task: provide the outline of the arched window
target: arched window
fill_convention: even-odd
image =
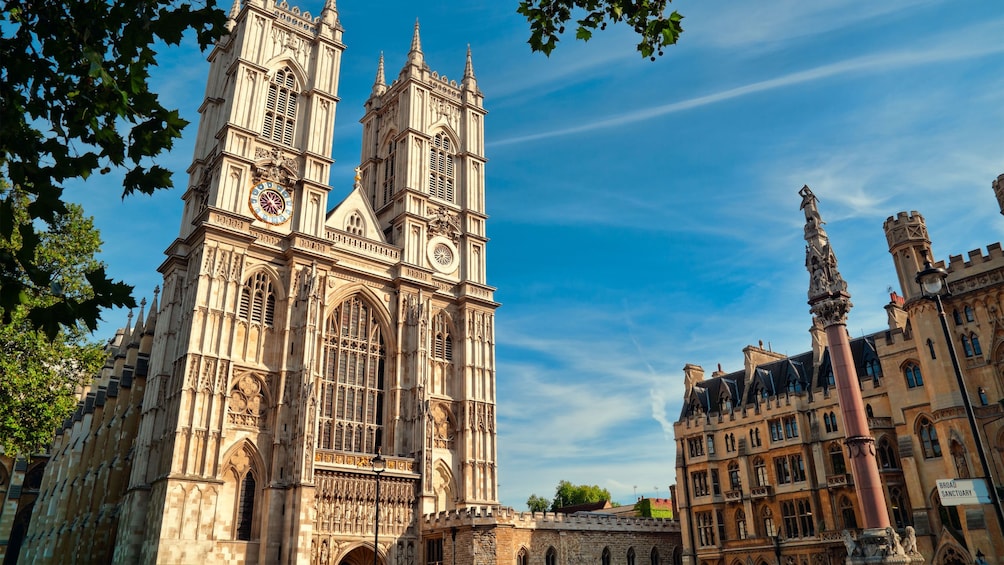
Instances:
[[[772,511],[769,507],[765,506],[762,511],[761,515],[764,528],[764,534],[769,538],[777,535],[777,529],[773,519]]]
[[[984,387],[978,387],[978,394],[981,406],[985,406],[988,405],[988,399],[986,391]]]
[[[830,466],[834,475],[845,474],[846,470],[844,458],[843,449],[837,442],[830,444],[829,450]]]
[[[938,510],[938,514],[943,526],[954,532],[958,536],[962,529],[960,517],[956,506],[946,506],[942,505],[939,493],[935,490],[932,497],[934,507]]]
[[[736,461],[733,461],[728,464],[728,471],[730,483],[730,490],[741,490],[741,480],[739,466]]]
[[[626,559],[627,565],[636,565],[636,557],[635,552],[633,548],[629,548],[627,552]]]
[[[601,565],[611,565],[611,553],[608,547],[604,547],[601,556]]]
[[[720,395],[719,402],[719,413],[723,415],[731,413],[732,407],[731,397],[727,391],[723,391]]]
[[[770,484],[768,479],[766,463],[763,458],[759,456],[753,459],[754,474],[757,486],[767,486]]]
[[[833,432],[838,431],[837,419],[834,412],[831,411],[829,414],[830,421],[832,429]]]
[[[929,353],[932,360],[937,359],[933,341],[929,338],[926,342],[929,349]]]
[[[255,501],[256,489],[256,483],[253,472],[248,471],[245,475],[240,484],[239,500],[237,505],[236,528],[236,540],[251,541]]]
[[[872,378],[873,386],[877,387],[881,385],[881,379],[882,375],[881,366],[877,359],[868,359],[865,363],[866,375]]]
[[[974,354],[978,356],[982,355],[982,350],[978,336],[974,333],[970,334],[970,339],[974,353]]]
[[[958,310],[954,309],[952,314],[955,325],[959,325],[963,324],[961,316]]]
[[[735,520],[738,539],[743,540],[747,539],[748,535],[745,512],[741,509],[738,509],[735,514]]]
[[[835,386],[835,379],[834,374],[832,368],[828,368],[825,377],[826,386],[831,387]]]
[[[932,458],[941,457],[942,453],[936,430],[932,422],[924,416],[918,422],[918,435],[920,439],[923,453],[925,458]]]
[[[397,144],[395,140],[390,140],[385,148],[386,154],[383,163],[383,205],[390,203],[396,191],[395,181],[396,171],[396,150]]]
[[[656,549],[654,546],[650,554],[650,565],[660,565],[659,554],[657,547]]]
[[[800,499],[796,501],[796,512],[799,524],[800,532],[802,537],[811,537],[815,535],[815,525],[813,519],[810,503],[808,499]]]
[[[898,528],[903,528],[908,525],[912,525],[912,516],[908,504],[908,500],[902,488],[898,487],[892,487],[889,489],[890,495],[890,504],[894,525]]]
[[[299,89],[294,75],[289,67],[285,67],[276,72],[269,84],[262,135],[269,140],[291,146],[293,141],[297,109],[297,94]]]
[[[866,416],[869,418],[873,418],[874,416],[873,410],[870,404],[866,404]]]
[[[964,309],[966,321],[969,322],[974,322],[975,320],[974,311],[972,307],[967,305]]]
[[[844,529],[857,529],[857,523],[855,510],[853,504],[849,498],[845,496],[842,496],[839,501],[839,509]]]
[[[528,565],[528,553],[526,548],[521,548],[517,555],[517,559],[516,561],[517,565]]]
[[[879,441],[877,446],[879,463],[882,469],[895,469],[899,468],[898,460],[894,449],[889,438],[884,436]]]
[[[249,278],[242,288],[238,313],[240,318],[249,322],[269,326],[273,325],[276,301],[270,277],[264,271],[259,271],[254,276]]]
[[[324,367],[321,386],[320,448],[359,453],[375,453],[382,443],[383,397],[386,352],[381,327],[372,308],[356,295],[343,301],[328,320],[325,338]]]
[[[959,442],[953,439],[950,445],[950,450],[957,472],[957,478],[967,479],[971,477],[969,468],[965,449]]]
[[[545,555],[545,565],[557,565],[557,553],[555,547],[549,547]]]
[[[446,135],[439,133],[433,138],[430,150],[430,162],[429,191],[431,196],[450,202],[455,202],[455,194],[454,181],[455,177],[453,149],[451,140]]]
[[[445,313],[441,312],[435,318],[433,327],[434,335],[433,358],[445,361],[452,361],[452,339],[450,333],[450,327]]]
[[[904,368],[904,375],[905,375],[908,388],[913,388],[923,386],[923,380],[919,366],[914,363],[909,363]]]
[[[973,349],[971,346],[968,336],[962,335],[961,340],[962,344],[964,353],[967,358],[973,357]]]

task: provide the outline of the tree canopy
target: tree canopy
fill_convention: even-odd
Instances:
[[[123,171],[122,197],[136,192],[149,193],[172,186],[171,172],[153,162],[153,158],[170,150],[186,124],[176,109],[165,108],[149,86],[149,68],[157,64],[156,44],[177,45],[190,29],[203,50],[225,33],[226,15],[210,0],[198,3],[173,0],[123,0],[112,2],[81,0],[3,0],[0,42],[0,166],[0,176],[19,189],[18,195],[0,186],[0,241],[19,239],[19,245],[0,251],[0,323],[11,323],[15,315],[54,338],[61,326],[76,326],[79,322],[93,331],[103,307],[134,306],[130,286],[111,280],[99,264],[84,273],[83,281],[92,291],[78,297],[60,293],[54,285],[59,273],[35,261],[43,233],[69,211],[62,195],[65,181]],[[26,212],[31,221],[22,223],[15,218],[18,198],[27,198]],[[50,301],[32,299],[52,288]]]
[[[609,491],[596,485],[575,485],[568,481],[563,480],[558,483],[555,491],[555,495],[551,504],[551,510],[554,511],[560,508],[582,504],[599,502],[604,501],[611,501],[612,497]]]
[[[517,12],[525,17],[530,25],[531,36],[528,42],[533,50],[549,55],[555,48],[567,25],[574,20],[576,28],[575,39],[588,41],[596,30],[605,30],[608,23],[624,23],[631,26],[640,39],[637,48],[642,57],[650,57],[654,62],[656,55],[662,56],[666,47],[676,44],[683,31],[682,22],[683,16],[674,10],[668,17],[665,13],[670,0],[521,0]]]
[[[86,277],[101,267],[94,256],[102,244],[90,218],[84,217],[80,206],[65,204],[63,213],[58,213],[45,231],[41,232],[33,251],[32,262],[53,273],[52,286],[59,288],[59,297],[50,292],[31,293],[6,316],[10,321],[0,325],[0,445],[7,454],[20,453],[27,455],[40,452],[51,440],[53,432],[72,411],[77,402],[76,389],[90,379],[102,366],[105,356],[102,344],[87,341],[85,326],[64,326],[51,337],[32,326],[26,317],[32,308],[43,308],[63,297],[79,301],[86,300],[92,291]],[[29,222],[30,198],[15,188],[6,190],[17,228]],[[16,229],[12,241],[0,241],[0,252],[18,254],[21,243]]]

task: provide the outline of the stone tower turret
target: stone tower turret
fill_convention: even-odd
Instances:
[[[1000,207],[1001,214],[1004,215],[1004,174],[1000,174],[992,183],[992,187]]]
[[[923,216],[915,211],[909,213],[901,212],[894,217],[889,216],[883,225],[889,247],[897,273],[901,290],[904,298],[907,302],[920,296],[920,291],[915,281],[916,274],[924,268],[924,258],[930,256],[931,244]]]

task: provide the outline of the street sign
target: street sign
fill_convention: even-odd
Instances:
[[[936,481],[942,506],[953,506],[991,503],[991,498],[984,479],[940,479]]]

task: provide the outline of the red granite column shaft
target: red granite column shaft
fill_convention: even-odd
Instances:
[[[845,324],[834,324],[825,327],[829,348],[831,364],[837,389],[840,409],[842,414],[847,437],[846,441],[855,488],[864,517],[864,528],[885,528],[890,526],[890,522],[881,482],[874,445],[874,440],[871,436]]]

